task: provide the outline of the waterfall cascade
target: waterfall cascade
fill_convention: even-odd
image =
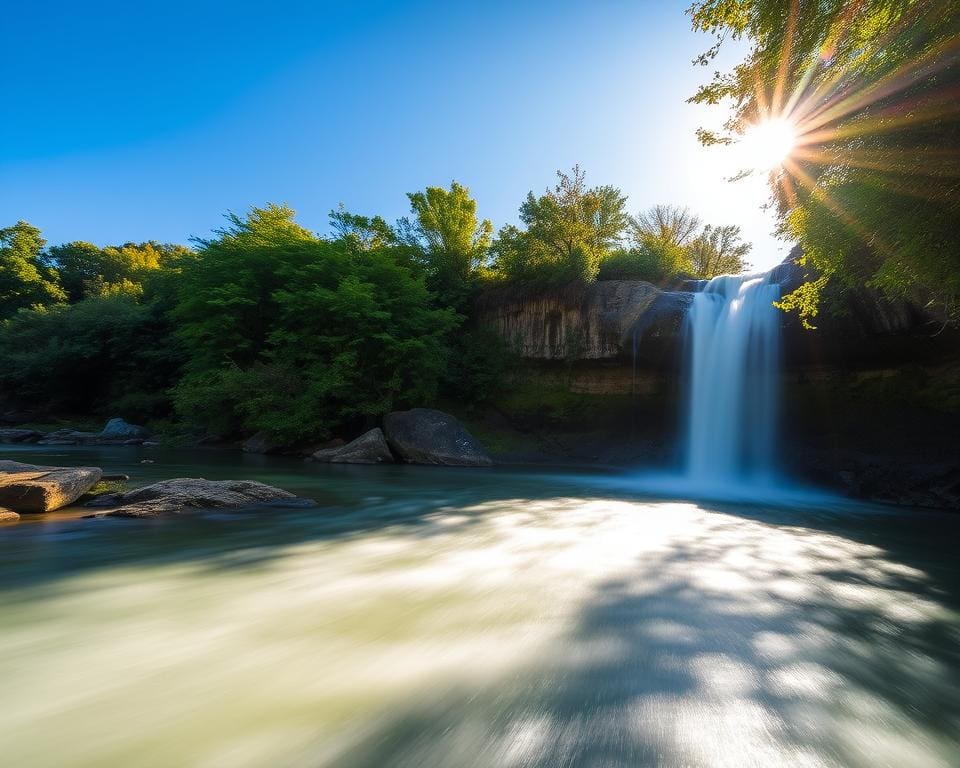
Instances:
[[[752,487],[760,488],[772,485],[776,466],[776,427],[778,414],[779,336],[780,314],[772,303],[780,298],[780,287],[766,275],[723,276],[712,279],[696,294],[686,320],[691,375],[687,414],[687,451],[686,476],[692,490],[710,493]]]

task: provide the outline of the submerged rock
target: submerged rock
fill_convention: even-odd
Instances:
[[[0,460],[0,506],[19,513],[42,513],[58,509],[75,501],[101,479],[102,471],[97,467],[61,467],[41,466]]]
[[[388,444],[399,457],[408,462],[420,464],[466,466],[489,466],[494,463],[484,448],[455,417],[437,410],[421,408],[416,408],[406,411],[389,413],[384,419],[384,430]]]
[[[383,433],[380,428],[374,428],[347,444],[335,447],[319,450],[312,454],[314,459],[319,462],[364,464],[391,463],[395,461]]]
[[[162,481],[130,491],[103,495],[88,503],[87,507],[115,507],[111,510],[92,516],[149,517],[180,514],[191,509],[215,508],[224,509],[236,509],[265,506],[284,507],[298,507],[313,506],[314,502],[297,496],[287,491],[258,482],[230,480],[216,481],[199,478],[177,478]]]

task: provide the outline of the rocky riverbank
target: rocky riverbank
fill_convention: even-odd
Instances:
[[[157,445],[150,431],[142,426],[131,424],[120,418],[111,418],[100,432],[90,432],[67,428],[45,431],[27,427],[12,427],[0,428],[0,443],[15,443],[47,445]]]

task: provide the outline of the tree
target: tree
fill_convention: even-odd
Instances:
[[[558,171],[559,183],[539,197],[530,192],[520,209],[520,218],[527,230],[521,230],[511,225],[501,229],[494,250],[498,270],[507,278],[518,280],[536,280],[558,283],[575,280],[590,281],[596,277],[600,262],[621,240],[629,219],[625,209],[626,197],[613,186],[587,187],[584,172],[576,165],[570,174]]]
[[[701,220],[684,207],[658,204],[630,219],[630,232],[631,240],[636,246],[648,242],[672,243],[677,246],[684,247],[695,237],[701,226]]]
[[[422,280],[398,259],[396,247],[368,239],[364,248],[352,227],[336,240],[320,239],[297,224],[289,207],[273,205],[252,210],[246,218],[228,215],[229,225],[210,240],[199,241],[197,257],[184,264],[180,277],[178,303],[173,312],[187,356],[184,376],[173,392],[178,411],[190,421],[224,433],[265,430],[284,442],[322,436],[345,424],[379,415],[398,404],[430,400],[445,370],[448,355],[446,339],[459,320],[451,310],[436,309]]]
[[[960,84],[960,62],[953,49],[960,36],[960,4],[951,1],[827,0],[806,3],[799,0],[697,0],[690,9],[694,29],[715,34],[717,42],[698,62],[708,64],[728,39],[750,38],[752,45],[750,55],[729,73],[718,73],[692,97],[696,103],[735,105],[723,133],[699,132],[703,143],[733,143],[753,125],[768,119],[786,120],[795,130],[798,145],[786,162],[769,176],[782,234],[798,241],[817,278],[783,300],[782,307],[798,311],[806,324],[816,315],[823,289],[830,282],[837,297],[850,287],[873,286],[894,297],[905,297],[923,303],[947,322],[960,322],[960,154],[960,114],[954,97]]]
[[[20,309],[50,305],[65,300],[65,294],[57,284],[55,273],[44,265],[41,256],[45,242],[39,229],[22,220],[10,227],[0,229],[0,320],[13,315]]]
[[[724,274],[737,274],[746,270],[748,265],[744,259],[751,249],[751,245],[740,241],[740,228],[736,226],[717,226],[707,225],[699,235],[690,242],[687,248],[692,273],[698,278],[709,279]]]
[[[334,235],[355,250],[368,250],[396,244],[397,240],[397,233],[381,216],[368,217],[350,213],[341,202],[336,210],[331,211],[329,215],[332,230]],[[290,209],[283,207],[285,211]]]
[[[441,303],[461,309],[465,306],[471,280],[485,263],[491,242],[492,225],[489,220],[479,221],[476,214],[477,205],[467,188],[454,181],[448,190],[441,187],[428,187],[425,191],[408,194],[414,219],[402,219],[399,224],[404,240],[419,250],[428,275],[428,286],[440,296]]]
[[[43,257],[44,264],[57,272],[61,286],[65,290],[70,301],[75,302],[87,297],[120,293],[136,295],[142,291],[142,284],[149,274],[189,252],[182,246],[161,244],[156,242],[132,243],[102,248],[87,242],[75,241],[48,248]]]

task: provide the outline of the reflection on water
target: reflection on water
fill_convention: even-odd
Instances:
[[[0,756],[10,766],[591,766],[954,766],[960,763],[960,617],[957,612],[956,517],[868,510],[777,508],[641,499],[614,478],[560,474],[378,467],[342,468],[208,455],[157,454],[157,464],[140,466],[137,452],[67,452],[60,463],[96,463],[147,480],[181,474],[256,477],[319,499],[321,508],[160,521],[68,520],[0,528],[0,704]]]

